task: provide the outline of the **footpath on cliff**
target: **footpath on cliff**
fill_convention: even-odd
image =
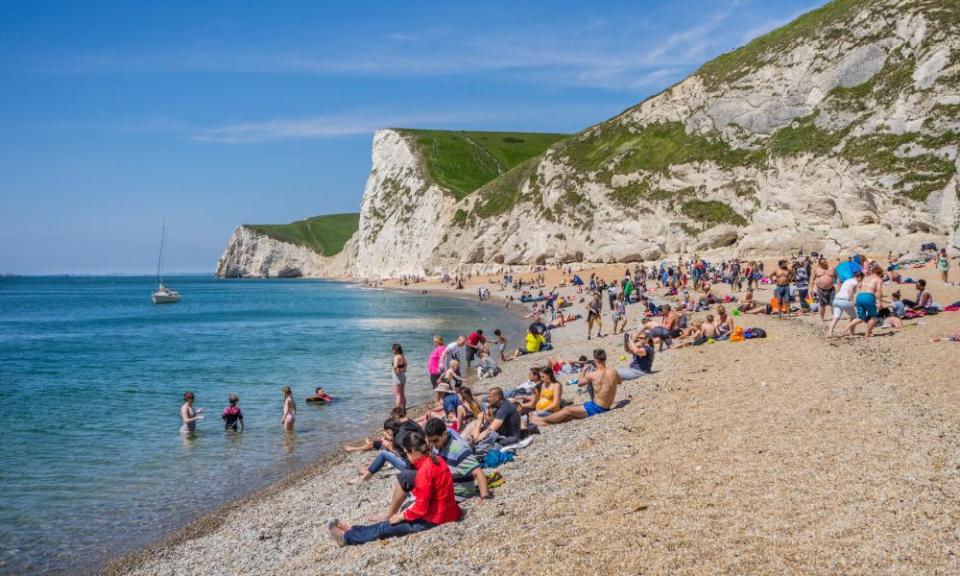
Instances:
[[[189,527],[164,543],[113,565],[112,572],[135,574],[451,574],[480,573],[580,574],[590,571],[618,574],[960,574],[960,375],[957,344],[930,344],[927,339],[957,328],[960,315],[943,313],[895,332],[880,329],[876,338],[826,339],[818,319],[782,320],[752,315],[738,318],[738,324],[765,328],[768,338],[677,349],[656,356],[656,374],[623,384],[617,397],[626,405],[599,417],[547,428],[514,461],[497,468],[507,480],[491,501],[468,500],[465,520],[411,536],[356,547],[336,548],[324,526],[331,517],[358,524],[386,507],[395,478],[384,473],[359,486],[346,485],[356,467],[369,462],[370,454],[337,455],[285,484],[259,494]],[[587,340],[583,320],[552,332],[556,351],[519,358],[486,384],[511,388],[521,383],[529,366],[545,363],[548,353],[574,357],[602,346],[620,366],[621,337]],[[911,273],[929,280],[937,302],[960,300],[960,288],[935,281],[932,268]],[[609,280],[621,276],[622,265],[595,270]],[[628,307],[630,329],[636,329],[640,306]],[[572,386],[564,386],[565,397],[582,403]],[[468,285],[468,292],[487,280],[485,276]]]

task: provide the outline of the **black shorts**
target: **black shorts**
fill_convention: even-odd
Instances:
[[[436,388],[437,387],[440,374],[432,374],[431,372],[430,376],[430,380],[432,388]]]
[[[835,292],[835,288],[824,289],[817,287],[817,297],[818,303],[820,307],[831,305],[834,298]]]
[[[472,362],[472,360],[476,357],[477,353],[477,349],[468,346],[467,351],[467,363]]]

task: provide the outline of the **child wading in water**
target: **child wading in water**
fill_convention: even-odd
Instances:
[[[281,419],[281,423],[286,431],[293,431],[296,415],[296,406],[290,386],[284,386],[283,391],[284,396],[283,413]]]
[[[225,430],[231,430],[235,432],[242,432],[244,428],[243,417],[242,412],[237,405],[239,401],[239,397],[234,394],[230,394],[228,398],[229,404],[224,410],[222,415],[225,425]]]

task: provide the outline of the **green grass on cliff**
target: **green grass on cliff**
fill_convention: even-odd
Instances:
[[[834,0],[821,7],[804,14],[787,24],[753,40],[747,44],[707,62],[696,72],[708,87],[713,88],[733,82],[753,70],[763,65],[766,55],[783,51],[795,44],[808,40],[821,34],[836,37],[844,35],[854,13],[862,7],[878,2],[878,0]]]
[[[320,254],[331,256],[338,254],[352,234],[358,230],[359,218],[359,213],[344,213],[318,216],[286,224],[247,224],[246,227],[280,241],[292,244],[305,246]]]
[[[541,154],[551,145],[569,136],[562,134],[508,132],[453,131],[398,129],[400,133],[413,138],[423,158],[430,178],[439,185],[448,190],[459,200],[523,162]]]

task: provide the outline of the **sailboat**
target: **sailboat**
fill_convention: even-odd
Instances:
[[[181,298],[180,293],[163,285],[163,266],[165,258],[165,221],[164,219],[162,230],[157,272],[158,284],[157,290],[152,295],[152,301],[156,304],[166,304],[179,302]]]

